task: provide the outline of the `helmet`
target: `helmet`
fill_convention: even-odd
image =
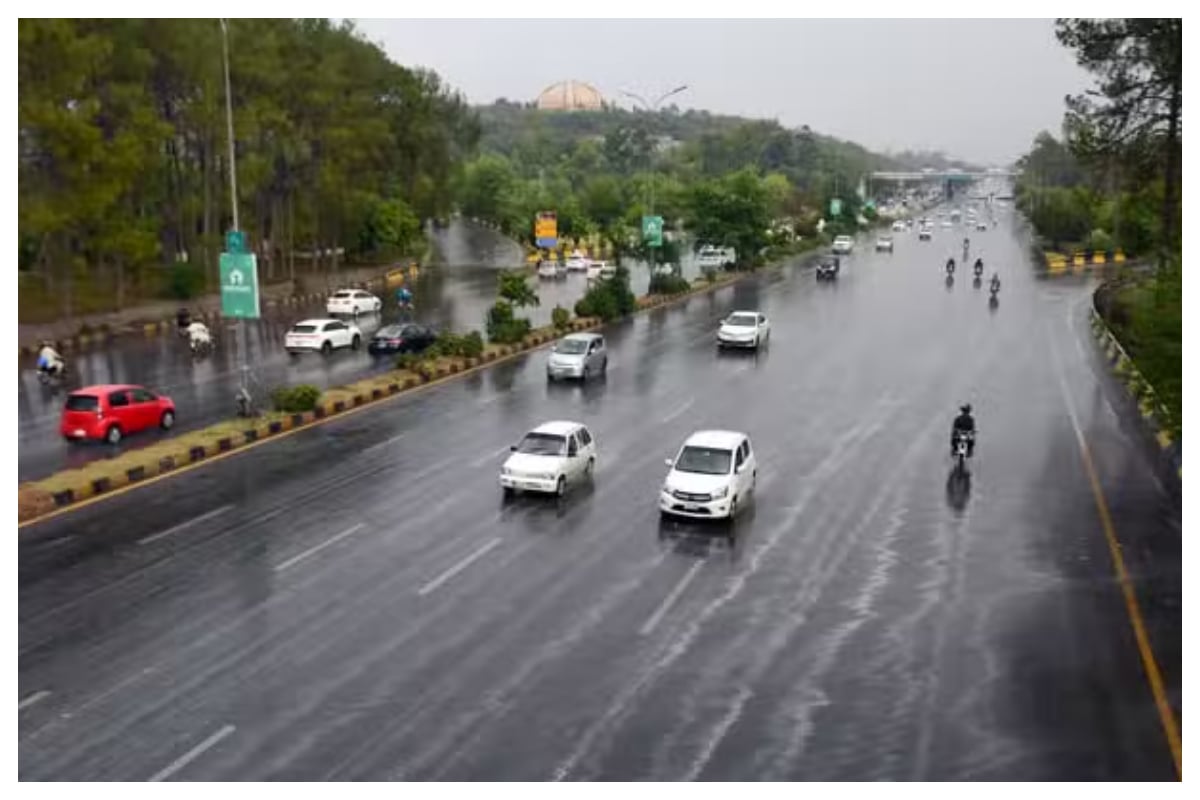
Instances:
[[[968,403],[960,406],[960,410],[965,414],[970,414],[972,409],[972,405]]]

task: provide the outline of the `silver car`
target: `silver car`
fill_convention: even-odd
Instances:
[[[564,337],[554,346],[547,363],[547,378],[552,381],[561,378],[572,378],[586,380],[592,376],[605,374],[607,366],[607,352],[603,335],[594,333],[575,333]]]

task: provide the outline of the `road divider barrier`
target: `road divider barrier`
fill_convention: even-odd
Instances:
[[[1122,250],[1109,251],[1074,251],[1070,254],[1052,251],[1042,251],[1043,260],[1047,271],[1051,274],[1080,273],[1090,268],[1103,267],[1109,264],[1120,266],[1129,262],[1126,255]]]

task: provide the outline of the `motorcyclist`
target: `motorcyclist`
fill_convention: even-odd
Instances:
[[[969,237],[965,237],[963,241],[963,259],[964,263],[968,260],[969,256],[970,241]]]
[[[410,309],[412,306],[412,293],[406,286],[400,286],[396,292],[396,298],[399,306],[403,309]]]
[[[952,275],[955,270],[955,260],[951,256],[946,263],[946,272]]]
[[[990,290],[992,295],[998,294],[1000,287],[1000,280],[998,274],[998,272],[994,272],[990,282]]]
[[[196,321],[190,323],[187,327],[186,331],[189,338],[189,343],[193,351],[199,350],[209,347],[212,343],[210,331],[204,323]]]
[[[176,318],[177,320],[177,328],[180,334],[184,334],[191,323],[191,318],[190,311],[185,307],[180,307],[177,312]]]
[[[65,368],[65,362],[49,340],[42,340],[37,363],[37,367],[39,371],[47,375],[57,375],[62,373]]]
[[[984,270],[984,265],[983,261],[981,257],[977,257],[976,261],[974,263],[974,274],[977,276],[981,276]]]
[[[958,435],[961,433],[967,435],[968,457],[972,457],[975,440],[975,421],[971,413],[972,408],[970,404],[965,404],[960,407],[960,413],[955,419],[952,426],[951,449],[953,454]]]

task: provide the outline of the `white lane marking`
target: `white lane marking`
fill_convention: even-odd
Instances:
[[[639,634],[643,636],[650,634],[678,599],[705,563],[704,559],[696,561],[647,621],[639,628]]]
[[[35,692],[19,702],[19,710],[22,710],[33,705],[50,696],[51,692],[47,690],[40,690]]]
[[[277,572],[285,570],[305,559],[319,552],[329,546],[355,533],[364,527],[364,523],[359,523],[335,535],[329,539],[282,562],[274,567]]]
[[[423,586],[418,591],[418,595],[423,596],[435,590],[471,565],[475,561],[502,543],[501,537],[495,537],[472,553]]]
[[[383,441],[379,442],[364,449],[361,453],[366,454],[387,446],[405,437],[406,433],[402,433],[391,437]]]
[[[660,424],[665,424],[677,418],[689,410],[694,404],[694,398],[693,398],[660,420]]]
[[[139,540],[138,544],[145,545],[174,534],[190,527],[194,525],[216,517],[232,510],[233,505],[226,505],[174,526],[158,533],[150,535]]]
[[[505,453],[510,452],[510,444],[505,446],[493,452],[491,452],[470,463],[470,468],[479,468],[495,460]]]
[[[206,751],[231,734],[237,729],[232,725],[226,725],[197,745],[150,778],[147,782],[159,782],[168,778],[186,766]]]

